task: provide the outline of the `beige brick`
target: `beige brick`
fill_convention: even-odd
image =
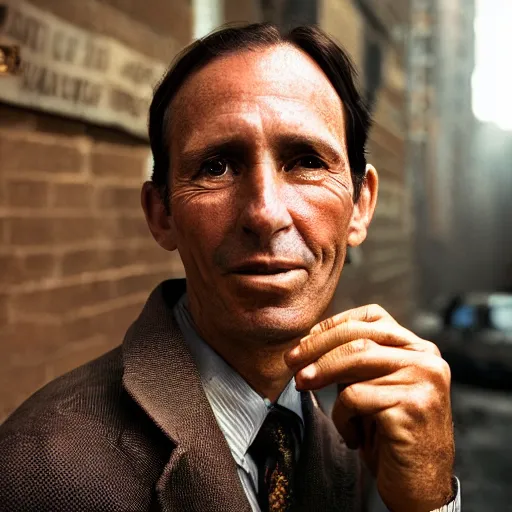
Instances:
[[[23,138],[13,138],[0,134],[0,160],[2,163],[2,170],[6,173],[16,173],[22,171],[47,172],[50,173],[77,173],[82,171],[84,160],[84,156],[77,146],[60,144],[54,141],[44,140],[35,140]]]
[[[105,177],[114,177],[132,179],[140,179],[142,181],[147,164],[147,160],[149,153],[139,149],[130,150],[123,146],[111,144],[99,144],[93,148],[91,158],[91,170],[96,176]]]
[[[48,278],[54,275],[56,259],[54,255],[48,253],[44,254],[31,254],[23,256],[14,254],[6,254],[0,255],[0,285],[11,285]]]
[[[11,228],[9,220],[5,218],[0,218],[0,244],[3,245],[9,243],[10,237],[10,232]]]
[[[63,217],[55,220],[55,241],[58,243],[63,243],[80,242],[86,240],[91,240],[97,238],[98,234],[98,225],[102,220],[95,217],[68,217],[70,218]]]
[[[110,300],[113,295],[113,285],[109,280],[89,283],[72,285],[53,289],[22,293],[12,298],[12,311],[22,318],[25,311],[35,315],[72,315],[74,310],[81,307],[95,305]]]
[[[102,209],[123,210],[128,209],[139,211],[142,217],[142,210],[140,204],[140,187],[105,187],[98,190],[98,199],[97,206]]]
[[[141,215],[133,217],[124,216],[119,218],[117,226],[116,238],[145,238],[149,240],[152,239],[148,226],[141,212]]]
[[[25,218],[15,217],[5,219],[5,234],[6,244],[18,246],[35,246],[48,245],[56,243],[68,243],[94,239],[98,234],[98,225],[101,220],[94,217],[31,217]]]
[[[12,283],[17,281],[21,272],[22,263],[21,258],[13,254],[2,254],[0,257],[0,286],[4,286]]]
[[[64,254],[62,258],[61,271],[63,276],[67,276],[87,272],[101,270],[105,268],[104,261],[104,254],[103,250],[97,249],[82,249],[84,250],[71,251]]]
[[[91,272],[112,269],[118,269],[123,267],[135,265],[145,261],[138,257],[135,249],[110,247],[109,248],[99,247],[100,248],[85,249],[66,252],[63,256],[61,267],[63,276],[75,275],[85,272]]]
[[[35,218],[14,218],[6,219],[7,230],[7,244],[27,246],[30,245],[44,245],[53,243],[55,240],[55,225],[53,219],[33,217]]]
[[[145,261],[136,257],[135,249],[122,247],[124,248],[113,248],[103,253],[105,264],[107,268],[120,268],[132,265],[143,263]]]
[[[103,334],[104,332],[103,326],[101,320],[101,315],[96,315],[78,318],[74,318],[62,324],[62,327],[66,343],[73,343],[81,340],[88,339]]]
[[[9,298],[6,294],[2,293],[1,292],[1,287],[0,290],[0,329],[7,324],[9,318],[8,311],[8,306]]]
[[[128,276],[120,279],[115,283],[118,296],[121,296],[146,292],[149,293],[158,284],[169,277],[168,272],[158,272],[160,273]]]
[[[144,244],[133,249],[132,254],[133,261],[147,262],[149,265],[157,263],[163,263],[168,262],[171,268],[179,258],[176,250],[172,253],[163,249],[151,238],[146,245]]]
[[[25,368],[22,370],[14,368],[4,363],[0,367],[0,423],[23,402],[39,389],[45,385],[48,381],[46,370],[44,366]]]
[[[36,128],[39,132],[62,136],[66,138],[80,136],[84,136],[86,132],[87,126],[83,121],[42,113],[37,116],[36,124]]]
[[[28,322],[23,318],[18,321],[12,323],[2,333],[3,340],[2,345],[3,353],[13,366],[19,367],[26,366],[34,366],[46,362],[62,345],[66,343],[61,325],[48,323],[43,324],[35,322]]]
[[[94,187],[93,185],[86,183],[55,183],[53,186],[53,198],[52,205],[58,208],[88,208],[92,206]]]
[[[56,271],[56,267],[57,259],[55,255],[51,253],[44,253],[40,254],[30,254],[23,257],[23,266],[22,281],[36,281],[53,277]]]
[[[51,359],[46,366],[46,373],[52,379],[56,378],[102,355],[112,348],[110,344],[110,340],[105,336],[99,336],[89,339],[85,339],[80,342],[76,342],[65,347],[63,351]]]
[[[143,302],[121,306],[116,305],[109,308],[107,307],[104,312],[95,313],[91,316],[70,319],[62,325],[65,338],[68,342],[72,342],[87,338],[91,338],[100,335],[110,335],[110,347],[118,346],[124,337],[125,332],[128,327],[139,315],[143,306]]]
[[[0,206],[3,206],[7,204],[7,185],[1,174],[0,174]],[[0,173],[1,173],[1,163],[0,165]]]
[[[107,334],[110,338],[110,343],[112,347],[114,347],[121,344],[127,329],[137,318],[142,310],[146,297],[141,302],[129,304],[119,307],[113,308],[100,314],[95,315],[95,323],[101,332]]]
[[[15,180],[6,182],[6,203],[8,206],[15,207],[42,208],[48,206],[49,186],[48,182],[40,181],[30,181]]]

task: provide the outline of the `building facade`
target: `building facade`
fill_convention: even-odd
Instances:
[[[422,303],[428,306],[438,295],[460,289],[462,281],[468,277],[462,269],[467,261],[465,235],[471,228],[467,213],[468,207],[473,208],[468,187],[472,183],[473,155],[471,150],[475,125],[472,109],[472,92],[471,79],[475,64],[475,42],[474,27],[475,7],[474,0],[411,0],[411,22],[409,34],[409,111],[411,121],[409,135],[409,156],[408,163],[414,191],[414,206],[416,225],[415,241]]]

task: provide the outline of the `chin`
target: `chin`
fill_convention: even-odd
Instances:
[[[236,322],[231,323],[230,328],[235,327],[239,335],[252,338],[252,339],[259,338],[273,344],[288,343],[290,340],[300,338],[308,334],[313,325],[316,323],[316,318],[311,315],[304,312],[282,308],[276,308],[268,307],[250,311],[237,312],[232,318],[239,318]]]

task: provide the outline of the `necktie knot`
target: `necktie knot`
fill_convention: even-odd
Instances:
[[[295,465],[297,461],[300,438],[300,419],[295,413],[277,405],[272,407],[249,450],[258,468],[258,499],[262,512],[286,512],[290,510],[293,496],[293,482]]]

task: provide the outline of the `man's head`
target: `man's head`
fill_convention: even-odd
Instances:
[[[192,44],[173,66],[157,89],[151,106],[149,130],[155,165],[151,183],[144,185],[142,200],[148,223],[155,239],[167,250],[179,250],[185,267],[190,306],[202,335],[283,342],[306,333],[325,311],[337,285],[348,245],[358,246],[364,239],[374,209],[377,186],[376,170],[366,165],[365,146],[370,123],[369,114],[354,85],[354,70],[345,52],[317,28],[301,27],[283,36],[271,25],[255,25],[224,29]]]

